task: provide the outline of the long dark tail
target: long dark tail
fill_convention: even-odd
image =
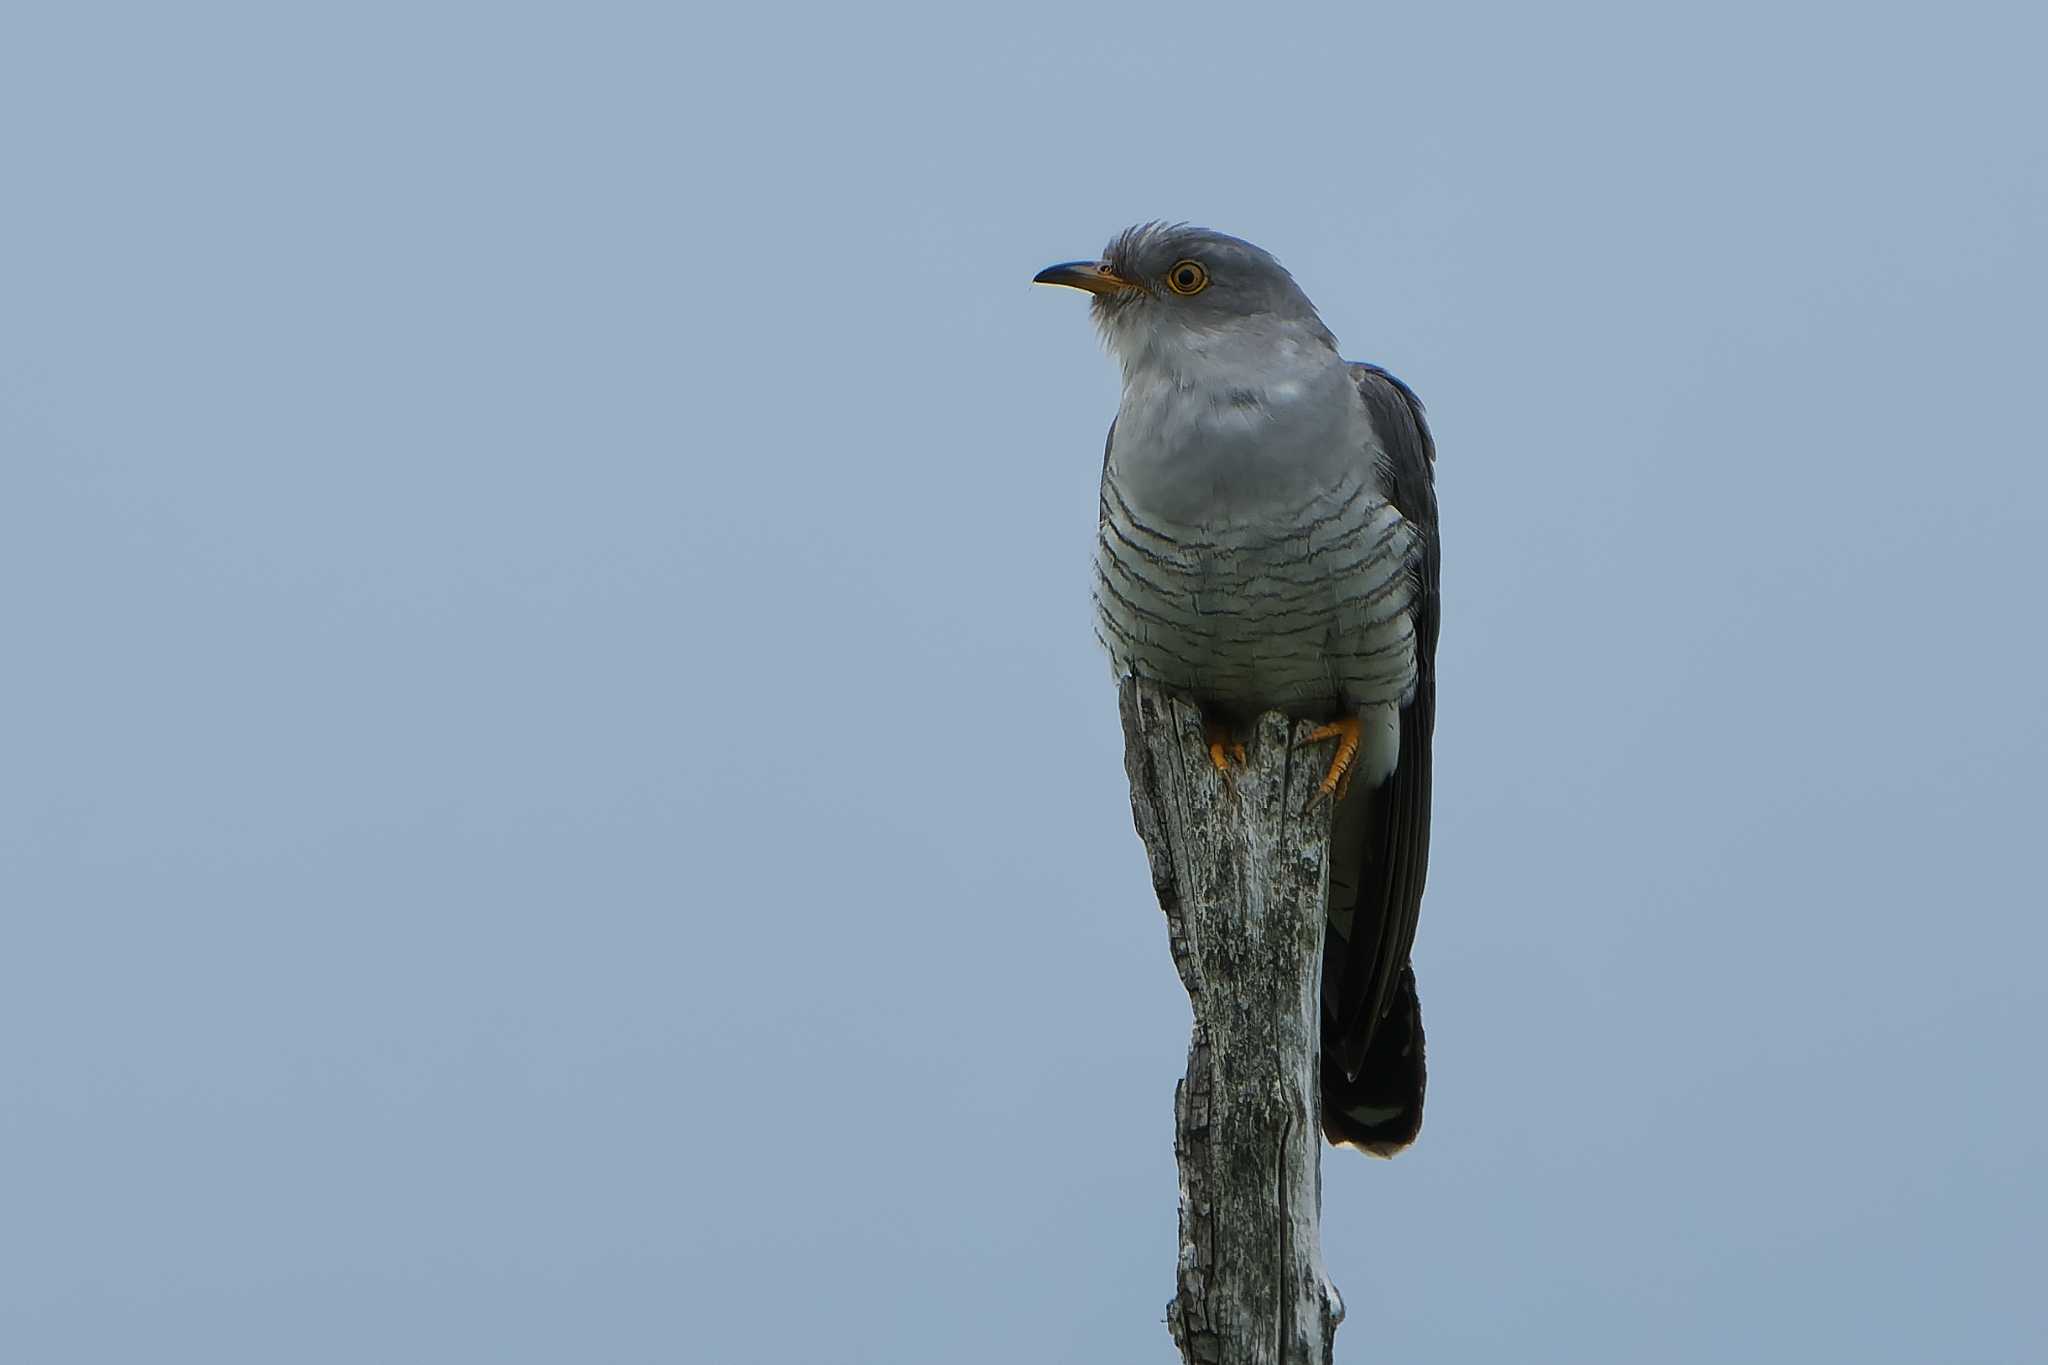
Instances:
[[[1356,1077],[1346,1078],[1337,1023],[1330,1008],[1324,1008],[1321,1071],[1321,1122],[1330,1143],[1349,1144],[1375,1156],[1390,1157],[1413,1142],[1421,1126],[1426,1076],[1421,1014],[1412,964],[1402,966],[1388,1011],[1378,1025]]]

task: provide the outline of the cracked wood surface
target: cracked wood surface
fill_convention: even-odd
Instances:
[[[1134,821],[1149,854],[1153,885],[1168,921],[1171,952],[1194,1009],[1187,1073],[1175,1090],[1175,1151],[1180,1174],[1179,1261],[1167,1322],[1184,1361],[1197,1365],[1328,1365],[1341,1303],[1325,1275],[1320,1247],[1319,1019],[1331,815],[1327,802],[1308,808],[1330,751],[1324,743],[1295,748],[1314,726],[1268,712],[1246,733],[1247,760],[1226,777],[1213,769],[1199,710],[1146,682],[1127,678],[1119,689]]]

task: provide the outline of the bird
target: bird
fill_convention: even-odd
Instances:
[[[1145,677],[1202,709],[1211,759],[1221,771],[1244,759],[1240,727],[1269,709],[1316,724],[1309,739],[1337,741],[1316,798],[1331,805],[1332,835],[1321,1004],[1320,1116],[1327,1141],[1388,1158],[1412,1144],[1420,1131],[1426,1078],[1421,1012],[1411,957],[1429,858],[1440,564],[1433,436],[1416,392],[1380,365],[1347,361],[1308,297],[1273,255],[1245,240],[1182,223],[1146,222],[1119,233],[1098,258],[1049,265],[1033,281],[1090,293],[1092,317],[1122,372],[1121,400],[1104,447],[1094,571],[1095,629],[1119,676]]]

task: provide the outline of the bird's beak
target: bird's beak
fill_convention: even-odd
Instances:
[[[1142,289],[1141,284],[1117,274],[1105,261],[1076,261],[1052,265],[1033,277],[1033,283],[1070,287],[1099,295],[1105,295]]]

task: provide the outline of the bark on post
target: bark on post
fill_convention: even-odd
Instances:
[[[1328,803],[1304,813],[1328,758],[1329,746],[1291,747],[1312,727],[1269,712],[1246,738],[1247,762],[1225,779],[1211,765],[1200,712],[1142,680],[1125,679],[1120,693],[1134,820],[1150,857],[1152,880],[1168,920],[1171,950],[1194,1011],[1187,1075],[1175,1089],[1175,1150],[1180,1173],[1179,1262],[1168,1324],[1184,1361],[1192,1365],[1328,1365],[1342,1302],[1326,1278],[1320,1250],[1319,1012],[1329,853]]]

